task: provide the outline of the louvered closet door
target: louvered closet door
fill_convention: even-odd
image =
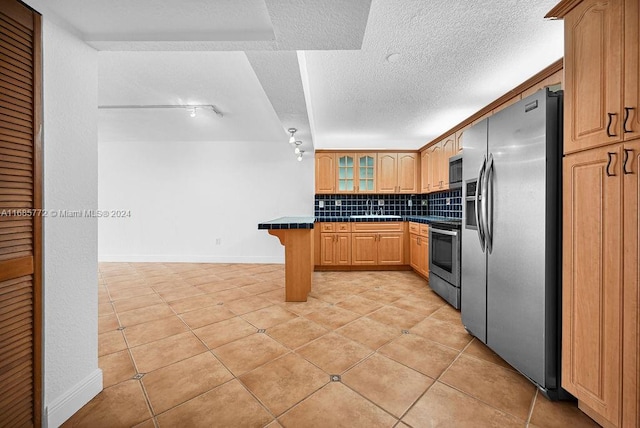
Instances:
[[[0,427],[40,426],[41,362],[41,218],[37,212],[41,207],[41,149],[40,144],[41,98],[40,16],[16,0],[0,0]]]

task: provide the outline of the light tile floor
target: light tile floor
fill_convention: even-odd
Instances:
[[[585,427],[598,426],[571,403],[550,403],[523,377],[481,343],[469,336],[461,324],[460,315],[430,290],[423,279],[411,272],[315,272],[312,292],[307,303],[284,303],[284,274],[283,265],[109,263],[100,265],[99,286],[99,364],[104,374],[104,390],[63,426],[108,427],[341,427]]]

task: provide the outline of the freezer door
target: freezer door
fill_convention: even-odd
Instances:
[[[486,256],[480,241],[479,236],[481,225],[468,227],[476,222],[468,222],[466,216],[476,214],[471,210],[467,210],[467,199],[476,196],[467,193],[471,187],[467,185],[477,181],[479,172],[486,157],[487,149],[487,120],[485,119],[464,132],[462,139],[463,147],[463,220],[461,243],[462,247],[461,262],[461,282],[460,286],[462,322],[468,331],[482,341],[486,343],[487,304],[486,295]],[[475,192],[480,191],[479,181]]]
[[[490,118],[488,132],[490,165],[487,173],[489,254],[487,260],[487,314],[487,344],[504,359],[524,374],[543,387],[552,385],[546,385],[545,373],[550,340],[556,340],[546,336],[546,321],[555,319],[553,314],[547,313],[547,294],[545,253],[546,241],[546,200],[547,132],[556,132],[547,129],[547,96],[544,90],[535,94],[500,112]]]

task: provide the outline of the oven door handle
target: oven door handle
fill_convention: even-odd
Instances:
[[[430,232],[442,234],[450,236],[457,236],[459,232],[440,229],[430,227]],[[430,236],[430,238],[430,243],[432,240]]]
[[[485,252],[486,244],[484,224],[483,209],[483,203],[480,198],[484,199],[484,195],[482,191],[484,179],[484,175],[486,170],[486,165],[487,159],[484,155],[483,161],[478,173],[475,196],[475,210],[477,230],[479,240],[481,248],[483,253]]]

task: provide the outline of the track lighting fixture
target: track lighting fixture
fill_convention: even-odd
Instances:
[[[300,150],[298,154],[297,155],[297,161],[301,162],[303,158],[304,151]]]
[[[294,142],[295,148],[294,152],[296,155],[300,154],[301,150],[299,146],[302,144],[302,141],[296,141]]]
[[[294,134],[298,131],[297,130],[296,128],[289,128],[288,131],[291,135],[289,139],[289,143],[292,144],[293,144],[296,142]]]

